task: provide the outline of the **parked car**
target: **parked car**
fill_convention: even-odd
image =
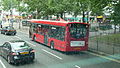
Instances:
[[[114,26],[116,25],[112,25],[112,29],[116,29],[114,28],[119,29],[119,26],[118,25]]]
[[[35,51],[32,47],[31,48],[29,44],[22,40],[12,40],[14,41],[9,41],[4,43],[4,44],[0,46],[0,50],[1,56],[2,56],[6,59],[9,64],[14,63],[12,64],[17,64],[21,62],[21,63],[27,61],[29,62],[32,61],[30,62],[34,61],[35,57]]]
[[[29,26],[30,24],[27,19],[23,19],[25,20],[22,20],[22,26]]]
[[[16,35],[17,32],[16,31],[14,28],[15,27],[9,26],[5,26],[7,27],[3,27],[1,30],[1,34],[5,34],[5,35],[9,34],[12,35]]]

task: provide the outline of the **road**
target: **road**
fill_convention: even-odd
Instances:
[[[21,39],[29,43],[36,51],[36,58],[33,63],[22,63],[19,65],[14,65],[8,64],[6,60],[4,59],[2,58],[4,57],[0,57],[0,68],[116,68],[120,67],[120,61],[116,60],[117,59],[110,58],[107,56],[100,55],[92,52],[87,51],[81,52],[77,54],[73,54],[67,55],[58,51],[54,50],[52,50],[48,47],[39,43],[32,41],[31,40],[28,36],[28,33],[24,31],[25,32],[19,31],[18,30],[17,35],[13,36],[6,35],[0,34],[0,44],[2,44],[6,41],[14,40],[17,39]]]

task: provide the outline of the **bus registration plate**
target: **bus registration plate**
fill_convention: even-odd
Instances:
[[[85,41],[71,41],[71,46],[85,46]]]

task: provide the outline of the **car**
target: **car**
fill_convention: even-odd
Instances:
[[[6,26],[1,29],[1,34],[3,34],[8,35],[8,34],[12,35],[16,35],[17,32],[16,31],[14,28],[15,27],[10,26]]]
[[[25,20],[22,20],[22,26],[29,26],[30,24],[27,19],[23,19]]]
[[[22,40],[13,40],[11,41],[5,42],[4,44],[0,46],[0,50],[1,56],[5,58],[9,64],[18,64],[24,62],[28,62],[26,61],[31,62],[29,61],[33,62],[35,58],[35,51],[29,44]]]

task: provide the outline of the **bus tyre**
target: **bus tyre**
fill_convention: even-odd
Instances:
[[[50,44],[50,47],[53,51],[54,49],[54,44],[53,40]]]
[[[36,41],[36,36],[35,37],[34,35],[33,40]]]

